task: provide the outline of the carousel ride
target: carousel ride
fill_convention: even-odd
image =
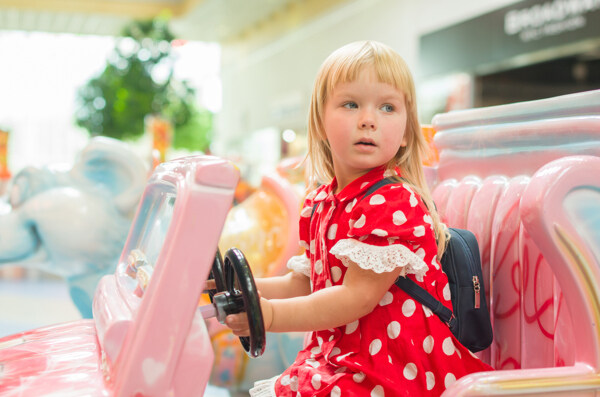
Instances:
[[[231,390],[243,388],[241,378],[252,373],[254,364],[268,372],[253,371],[263,378],[282,372],[267,352],[280,350],[270,348],[274,335],[265,336],[252,274],[264,276],[285,272],[284,262],[299,249],[294,244],[300,198],[291,187],[277,178],[263,183],[261,193],[232,207],[239,176],[235,165],[215,157],[197,156],[162,163],[149,179],[115,272],[102,278],[95,293],[92,319],[42,328],[0,339],[0,393],[7,396],[70,395],[130,396],[139,395],[200,396],[210,382],[223,381]],[[522,395],[595,396],[600,390],[600,333],[597,326],[600,320],[600,216],[600,183],[596,175],[600,172],[600,90],[549,99],[442,114],[433,119],[434,143],[439,155],[426,170],[440,215],[449,226],[471,229],[478,238],[494,333],[492,347],[477,354],[496,370],[469,375],[448,386],[444,396],[509,396]],[[218,323],[227,313],[246,311],[254,327],[249,339],[217,339],[223,332]],[[217,290],[202,294],[207,278],[215,277]],[[242,352],[244,357],[259,357],[243,363],[229,349]],[[264,262],[260,265],[261,255],[253,256],[257,249],[264,251]],[[264,222],[265,212],[278,215]]]

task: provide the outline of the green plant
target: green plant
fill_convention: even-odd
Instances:
[[[195,91],[187,81],[174,79],[173,74],[174,59],[171,43],[175,37],[169,30],[166,18],[157,18],[149,21],[136,21],[125,28],[106,64],[104,71],[97,76],[90,79],[78,92],[79,105],[75,115],[77,125],[83,127],[93,136],[100,135],[123,139],[134,139],[144,134],[144,117],[149,114],[159,114],[171,121],[174,127],[173,147],[194,150],[206,150],[210,142],[210,132],[212,128],[212,115],[207,109],[198,109],[195,103]]]

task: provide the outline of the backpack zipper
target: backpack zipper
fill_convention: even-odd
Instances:
[[[469,255],[470,259],[468,262],[470,272],[473,274],[472,279],[474,290],[474,308],[480,308],[481,303],[480,290],[481,292],[480,282],[477,275],[475,274],[476,272],[472,265],[474,259],[470,251],[466,250],[467,255]],[[466,242],[462,235],[458,234],[463,244],[466,244]]]
[[[479,281],[478,276],[474,275],[472,278],[473,285],[474,289],[474,308],[480,308],[480,285]]]

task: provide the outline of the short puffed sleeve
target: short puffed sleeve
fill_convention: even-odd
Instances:
[[[341,239],[329,251],[347,265],[350,261],[362,267],[379,273],[391,271],[399,267],[403,269],[399,275],[413,274],[418,278],[424,276],[428,269],[427,263],[436,263],[437,247],[433,231],[432,219],[418,195],[407,185],[400,183],[384,186],[355,204],[350,213],[347,238]]]
[[[287,267],[289,269],[301,273],[310,277],[311,270],[310,259],[311,254],[309,242],[311,241],[310,234],[310,226],[313,210],[314,201],[313,200],[317,193],[317,189],[308,194],[301,210],[299,224],[299,244],[302,249],[303,247],[305,251],[303,254],[292,257],[288,260]]]
[[[287,263],[287,268],[295,272],[300,273],[310,278],[311,274],[311,268],[310,261],[305,253],[300,255],[294,256],[289,259]]]

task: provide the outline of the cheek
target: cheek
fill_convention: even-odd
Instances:
[[[407,142],[406,135],[406,123],[397,122],[388,126],[388,130],[389,132],[386,137],[386,144],[396,149],[400,147],[406,146]]]
[[[346,133],[347,129],[343,121],[344,120],[333,118],[335,117],[330,117],[325,121],[324,126],[325,133],[327,138],[330,143],[334,142],[338,142],[344,139],[347,134]]]
[[[399,134],[398,138],[400,147],[406,147],[407,145],[407,140],[406,133],[408,128],[408,124],[406,116],[403,116],[399,122],[399,126],[398,127],[401,134]]]
[[[327,134],[327,140],[329,144],[331,151],[334,152],[338,151],[341,147],[343,143],[343,138],[339,132],[339,131],[336,130],[331,128]]]

